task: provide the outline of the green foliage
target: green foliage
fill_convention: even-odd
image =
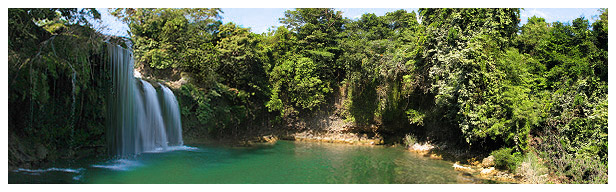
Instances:
[[[418,126],[423,126],[424,124],[424,122],[425,114],[422,113],[416,110],[412,109],[408,109],[406,112],[406,114],[408,118],[410,123],[413,124],[420,125]]]
[[[531,104],[526,93],[530,91],[526,82],[532,76],[518,69],[524,69],[527,65],[523,55],[519,55],[516,50],[503,51],[502,47],[507,47],[510,43],[515,34],[518,22],[519,10],[515,9],[419,9],[427,29],[427,48],[423,53],[429,67],[432,82],[432,90],[435,94],[436,105],[448,120],[453,120],[452,124],[458,124],[467,142],[471,144],[484,142],[488,139],[498,142],[503,142],[509,145],[515,144],[525,147],[523,143],[532,123],[527,123],[525,119],[514,119],[524,117],[524,112],[533,113]],[[497,60],[505,55],[507,59]],[[526,108],[520,109],[521,105]]]
[[[222,84],[218,84],[208,91],[198,88],[194,84],[185,84],[180,88],[179,99],[181,106],[182,115],[185,120],[182,121],[186,132],[191,133],[188,135],[200,135],[204,136],[208,134],[219,136],[224,133],[233,134],[238,134],[239,128],[249,120],[254,120],[254,117],[250,117],[249,112],[250,108],[247,106],[249,95],[242,91],[228,87]]]
[[[370,82],[351,88],[347,88],[347,92],[346,94],[347,98],[344,102],[344,106],[346,110],[347,114],[345,115],[346,121],[353,122],[359,125],[368,125],[374,123],[375,119],[376,111],[379,105],[377,91],[375,82]]]
[[[418,23],[414,12],[408,13],[402,9],[392,13],[388,13],[384,16],[378,17],[373,14],[364,14],[359,20],[350,22],[345,25],[345,31],[339,35],[343,37],[340,42],[343,52],[337,61],[344,67],[346,76],[345,81],[348,85],[347,98],[345,102],[346,110],[350,113],[347,119],[361,125],[379,123],[390,125],[396,124],[400,121],[405,122],[404,115],[403,102],[415,87],[417,76],[407,75],[403,83],[399,83],[402,79],[403,74],[414,73],[417,67],[413,65],[418,60],[421,50],[422,29]]]
[[[527,182],[533,184],[542,184],[547,182],[549,171],[548,169],[535,153],[530,152],[525,155],[522,161],[515,170],[516,174],[522,175]]]
[[[327,8],[297,8],[299,9],[285,11],[285,17],[280,19],[281,23],[286,25],[293,32],[297,35],[298,42],[304,49],[309,50],[326,49],[331,46],[336,44],[336,37],[338,33],[342,31],[343,20],[342,19],[342,12]]]
[[[549,37],[549,24],[545,22],[544,18],[534,16],[529,18],[527,23],[521,27],[521,31],[520,35],[516,39],[519,46],[520,50],[534,56],[534,55],[538,54],[536,48],[542,40]]]
[[[494,163],[496,168],[505,170],[514,171],[515,171],[517,166],[524,160],[523,155],[519,152],[512,152],[515,151],[511,148],[501,148],[501,149],[493,151],[490,155],[494,156]]]
[[[20,34],[9,34],[9,59],[9,131],[24,139],[41,144],[50,151],[50,159],[61,157],[71,157],[76,151],[92,149],[104,144],[103,135],[105,116],[105,99],[109,85],[107,76],[108,72],[104,65],[104,58],[103,36],[97,33],[86,24],[86,17],[100,18],[99,14],[93,9],[9,9],[9,28]]]
[[[538,63],[524,55],[520,54],[514,49],[510,49],[503,54],[494,66],[496,68],[489,77],[490,81],[485,83],[489,91],[480,95],[485,98],[478,101],[472,97],[466,102],[479,102],[479,104],[467,105],[463,114],[467,116],[461,125],[468,125],[475,128],[465,133],[467,137],[467,141],[472,141],[481,138],[491,138],[491,139],[504,142],[510,146],[514,145],[522,150],[526,150],[527,142],[527,136],[532,128],[538,126],[540,119],[540,111],[541,103],[533,102],[536,99],[530,94],[533,88],[538,88],[538,85],[532,86],[536,77],[527,71]]]
[[[594,34],[597,38],[595,43],[599,48],[603,50],[607,50],[608,42],[607,43],[608,27],[608,12],[607,8],[604,8],[599,10],[603,13],[599,16],[599,20],[598,20],[592,24]]]
[[[201,56],[195,54],[194,51],[207,47],[207,40],[211,38],[209,32],[213,31],[219,23],[214,20],[219,18],[220,9],[148,9],[141,8],[137,9],[116,9],[112,10],[112,15],[122,19],[129,25],[133,44],[133,49],[138,63],[144,63],[155,69],[162,69],[177,68],[186,64],[184,58],[188,58],[204,62],[209,62],[207,53]],[[189,63],[196,66],[203,63]]]
[[[8,10],[8,29],[9,35],[8,42],[9,48],[17,52],[32,54],[36,54],[38,46],[41,42],[50,38],[50,34],[40,26],[55,21],[63,21],[62,25],[68,25],[79,24],[88,26],[87,18],[100,19],[100,15],[94,8],[88,8],[79,10],[75,8],[12,8]],[[55,29],[61,27],[61,25],[55,25]]]
[[[212,119],[212,113],[213,111],[210,105],[210,101],[211,101],[210,97],[215,96],[221,96],[215,92],[210,92],[207,94],[200,90],[195,86],[191,84],[182,85],[180,93],[184,96],[187,96],[190,100],[183,99],[179,101],[182,102],[182,108],[181,110],[183,115],[191,116],[195,116],[200,124],[205,124],[209,123]],[[190,102],[191,104],[187,104]],[[210,128],[213,129],[214,127]]]
[[[546,141],[539,146],[540,151],[540,156],[547,161],[547,165],[551,172],[555,174],[555,176],[563,182],[570,183],[607,183],[608,175],[608,167],[607,162],[601,161],[597,157],[581,156],[577,154],[567,152],[563,147],[563,143],[559,142],[561,135],[554,134],[543,137]]]
[[[436,113],[454,125],[458,125],[466,141],[471,145],[489,143],[508,147],[493,153],[500,156],[502,168],[513,170],[517,161],[516,155],[511,155],[511,150],[516,149],[516,153],[528,151],[529,147],[529,136],[535,134],[550,134],[555,137],[540,145],[557,145],[563,150],[547,147],[541,149],[548,154],[565,153],[551,164],[562,165],[565,158],[583,162],[606,162],[607,136],[607,121],[602,117],[607,95],[607,78],[605,68],[607,59],[605,46],[604,25],[607,21],[607,10],[603,11],[601,19],[591,25],[583,18],[576,19],[570,24],[557,23],[547,24],[543,18],[533,17],[520,28],[520,34],[516,35],[519,11],[500,9],[420,9],[422,24],[426,26],[426,38],[422,62],[417,63],[429,66],[429,76],[432,82],[431,90],[435,95]],[[593,177],[601,178],[601,167],[591,163],[580,167]],[[410,122],[414,122],[421,117],[414,108],[407,110]],[[563,173],[571,170],[551,167],[552,171]],[[406,75],[404,81],[413,82],[413,76]],[[422,66],[416,64],[415,69]],[[588,29],[593,25],[593,31]],[[591,170],[600,172],[587,172]]]
[[[266,105],[269,112],[279,111],[282,116],[287,117],[305,110],[311,111],[324,103],[326,98],[333,90],[332,86],[336,81],[340,73],[339,66],[334,63],[339,54],[338,41],[336,37],[342,30],[343,20],[340,12],[336,12],[332,9],[306,9],[286,10],[285,17],[280,19],[281,23],[286,24],[290,31],[282,27],[265,37],[264,42],[265,49],[270,51],[271,58],[266,66],[269,82],[271,87],[270,98]]]
[[[290,58],[279,65],[276,65],[270,73],[270,81],[273,85],[272,95],[270,101],[266,105],[270,111],[275,111],[277,110],[283,112],[282,104],[292,105],[286,107],[312,110],[313,109],[325,101],[326,94],[332,91],[332,90],[328,82],[324,82],[319,76],[320,67],[309,58],[303,57],[298,58]]]
[[[550,169],[558,174],[563,175],[568,182],[604,182],[607,172],[605,166],[607,160],[607,120],[606,116],[607,112],[607,73],[604,69],[607,58],[604,51],[600,33],[589,31],[591,25],[583,18],[578,18],[570,24],[554,23],[549,30],[549,36],[541,41],[536,49],[540,53],[536,57],[538,61],[546,64],[546,71],[542,74],[545,78],[545,89],[547,97],[543,97],[545,121],[541,121],[543,128],[538,130],[545,142],[540,145],[543,157],[550,160]],[[598,26],[607,21],[601,20],[592,25]]]
[[[267,60],[265,52],[261,47],[262,37],[251,33],[245,28],[241,28],[232,23],[220,26],[217,35],[218,41],[216,46],[219,65],[215,72],[222,78],[222,82],[232,87],[250,92],[250,94],[256,94],[263,95],[266,90],[267,79],[263,65],[263,62]]]
[[[409,147],[417,143],[418,143],[418,141],[415,135],[411,134],[406,134],[403,140],[404,145],[407,147]]]

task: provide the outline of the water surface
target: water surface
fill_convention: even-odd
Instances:
[[[9,183],[201,183],[232,184],[324,183],[438,183],[458,183],[481,182],[468,176],[463,175],[453,170],[451,162],[430,159],[407,151],[400,147],[370,146],[357,146],[341,144],[280,141],[273,145],[264,145],[252,147],[234,147],[219,145],[195,145],[191,147],[178,147],[174,151],[145,153],[133,159],[110,160],[88,159],[70,162],[59,162],[48,168],[35,170],[23,169],[9,172]]]

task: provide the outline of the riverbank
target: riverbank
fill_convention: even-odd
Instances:
[[[231,145],[245,146],[267,144],[274,144],[279,140],[322,143],[337,143],[353,145],[383,145],[384,141],[382,137],[378,136],[370,137],[365,134],[353,133],[327,133],[311,132],[305,131],[307,132],[302,132],[286,134],[270,134],[259,136],[254,136],[243,139],[219,138],[217,139],[213,138],[208,142],[196,141],[192,139],[187,141],[186,143],[199,143],[199,144],[215,142]]]
[[[379,136],[369,137],[365,134],[351,133],[321,133],[303,132],[299,132],[284,138],[290,140],[310,142],[316,142],[337,143],[341,143],[357,145],[378,145],[383,144],[383,138]]]
[[[428,142],[426,143],[414,143],[406,149],[410,152],[420,154],[426,157],[429,157],[435,159],[444,159],[453,162],[452,169],[464,174],[482,179],[504,183],[531,183],[521,175],[514,174],[504,170],[495,169],[494,157],[490,156],[483,158],[478,154],[474,154],[468,151],[453,148],[443,144],[433,144]]]

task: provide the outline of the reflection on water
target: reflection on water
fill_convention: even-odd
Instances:
[[[215,145],[190,146],[185,149],[161,153],[147,153],[130,160],[112,160],[90,159],[63,165],[59,163],[52,168],[37,170],[21,170],[9,172],[9,183],[473,183],[482,182],[454,171],[451,162],[430,159],[406,151],[402,148],[379,146],[356,146],[341,144],[280,141],[274,145],[264,145],[252,147],[234,147]],[[57,171],[59,170],[77,170],[75,171]]]

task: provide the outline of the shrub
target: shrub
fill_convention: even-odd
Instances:
[[[553,174],[562,182],[569,183],[607,183],[608,175],[608,168],[607,163],[603,163],[597,158],[578,156],[551,149],[549,149],[539,154],[548,161],[548,167]]]
[[[538,157],[533,153],[527,153],[523,159],[523,161],[516,169],[516,173],[521,175],[524,176],[525,180],[527,183],[538,184],[544,183],[547,181],[547,177],[548,169],[543,163],[539,161]]]
[[[516,167],[520,164],[522,160],[522,156],[520,152],[513,152],[513,148],[507,148],[505,147],[498,150],[491,152],[491,155],[494,156],[494,163],[496,168],[506,170],[512,171],[516,170]]]
[[[408,134],[404,137],[403,141],[406,147],[409,147],[415,144],[416,142],[417,144],[417,138],[412,134]]]

